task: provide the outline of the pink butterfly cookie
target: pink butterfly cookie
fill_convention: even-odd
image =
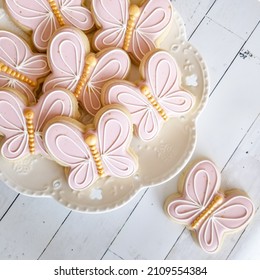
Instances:
[[[113,104],[117,103],[123,105],[131,113],[133,122],[135,126],[136,134],[144,141],[149,141],[154,139],[158,134],[164,122],[169,119],[167,118],[176,117],[188,112],[192,108],[193,102],[193,98],[190,93],[183,90],[179,87],[179,78],[178,68],[174,59],[168,52],[160,50],[156,51],[152,51],[145,56],[140,66],[140,72],[143,79],[138,85],[124,81],[112,81],[106,84],[102,91],[102,100],[103,104]]]
[[[47,53],[48,59],[52,72],[47,78],[43,86],[43,91],[58,87],[68,89],[73,92],[81,105],[90,115],[95,115],[101,107],[100,95],[102,86],[108,81],[112,79],[124,79],[128,73],[130,66],[130,60],[126,52],[120,49],[111,48],[103,51],[97,54],[89,53],[89,45],[87,37],[80,31],[70,27],[60,29],[55,35],[50,42]]]
[[[26,29],[33,32],[33,41],[36,47],[40,51],[46,51],[49,40],[53,34],[59,27],[67,25],[75,27],[87,32],[93,28],[94,24],[90,11],[82,4],[83,0],[5,0],[5,5],[9,13],[17,23]]]
[[[42,54],[34,54],[31,50],[28,44],[21,39],[17,36],[7,31],[1,30],[0,33],[0,87],[9,87],[17,89],[28,98],[29,103],[33,103],[36,102],[34,92],[38,86],[38,81],[44,77],[48,74],[50,70],[47,63],[47,59],[46,55]]]
[[[44,130],[44,140],[47,148],[51,156],[60,164],[68,168],[68,183],[71,188],[76,190],[80,190],[88,187],[96,181],[99,177],[106,176],[113,176],[123,178],[131,176],[137,169],[137,163],[134,155],[129,149],[129,145],[132,138],[132,125],[128,115],[118,107],[114,106],[108,106],[101,109],[99,113],[95,116],[94,124],[86,127],[80,123],[73,121],[69,118],[57,118],[49,123]]]
[[[96,50],[101,50],[107,47],[120,47],[127,51],[136,63],[139,63],[145,54],[151,50],[155,49],[158,45],[159,41],[169,28],[172,21],[173,9],[170,0],[151,1],[147,0],[140,8],[136,5],[130,5],[128,0],[92,0],[92,10],[97,24],[100,28],[93,37],[93,45]]]
[[[247,196],[243,195],[237,190],[230,191],[225,193],[219,191],[220,181],[220,174],[213,163],[207,160],[203,160],[195,165],[189,172],[185,179],[183,192],[181,196],[175,195],[171,196],[166,200],[165,207],[168,214],[176,221],[185,224],[194,234],[203,250],[208,253],[213,253],[218,250],[224,235],[245,227],[251,219],[254,213],[254,207],[252,202]]]
[[[66,90],[53,90],[42,95],[36,105],[28,107],[27,103],[24,97],[16,91],[7,88],[0,90],[0,132],[4,137],[2,141],[1,152],[2,156],[6,158],[6,159],[15,160],[19,159],[31,154],[39,154],[48,157],[42,138],[42,130],[46,122],[57,116],[63,115],[66,116],[75,116],[76,114],[77,102],[74,96]]]

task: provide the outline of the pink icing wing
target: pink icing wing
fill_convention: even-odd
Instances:
[[[35,137],[36,147],[39,152],[44,156],[48,157],[45,147],[43,143],[42,135],[42,131],[44,126],[47,122],[55,117],[60,116],[66,116],[70,117],[73,113],[73,106],[74,106],[72,98],[66,91],[60,90],[52,90],[54,91],[48,92],[41,96],[37,104],[32,108],[35,114],[34,116],[35,122]]]
[[[129,70],[130,66],[130,61],[128,56],[126,52],[120,49],[113,49],[106,52],[102,53],[99,57],[96,65],[89,78],[88,82],[84,91],[80,98],[81,102],[88,113],[94,116],[101,107],[101,103],[100,99],[101,89],[107,81],[114,79],[123,79],[127,74]]]
[[[184,186],[183,196],[179,198],[173,200],[168,206],[168,213],[176,220],[189,226],[194,219],[209,203],[217,193],[219,188],[220,180],[219,181],[220,175],[215,166],[212,162],[205,160],[196,164],[189,172],[186,178]]]
[[[108,175],[119,177],[129,177],[136,171],[137,167],[135,162],[132,156],[126,151],[129,147],[129,143],[132,138],[132,126],[131,122],[127,116],[124,112],[118,109],[111,109],[103,113],[98,122],[97,132],[98,136],[99,145],[99,149],[101,156],[102,162],[104,166],[105,172]]]
[[[46,55],[40,54],[36,54],[32,53],[29,46],[22,40],[17,36],[7,31],[2,30],[0,33],[0,61],[18,72],[23,74],[35,81],[39,78],[46,76],[49,72],[49,68],[47,63],[47,59]],[[8,86],[19,89],[28,98],[30,103],[36,101],[31,87],[26,84],[7,74],[2,73],[0,77],[0,86]]]
[[[221,242],[224,234],[232,231],[237,230],[246,226],[251,218],[254,212],[254,207],[252,202],[249,198],[240,195],[236,196],[228,197],[225,201],[213,214],[209,219],[204,222],[198,230],[198,238],[200,246],[208,253],[214,253],[218,249]]]
[[[9,90],[2,89],[0,92],[0,133],[4,135],[3,144],[1,148],[1,152],[4,157],[13,160],[21,158],[25,155],[29,153],[28,144],[28,138],[26,124],[25,119],[23,115],[23,111],[26,106],[20,98],[15,94]]]
[[[6,0],[6,5],[10,14],[11,14],[14,19],[24,26],[32,30],[33,30],[33,39],[36,46],[40,51],[45,51],[47,47],[48,42],[51,36],[58,26],[56,18],[54,16],[50,16],[50,13],[52,13],[51,7],[46,0]]]
[[[52,72],[46,79],[43,86],[43,90],[44,92],[51,89],[59,87],[74,91],[80,78],[84,66],[86,53],[85,45],[82,38],[81,34],[73,29],[69,28],[65,28],[55,36],[51,41],[49,47],[48,58]]]
[[[141,9],[141,13],[138,20],[137,20],[129,50],[132,54],[136,60],[140,61],[146,53],[151,50],[156,48],[156,42],[161,35],[166,30],[170,23],[172,18],[172,5],[169,0],[162,0],[160,1],[147,1],[145,5]]]
[[[162,119],[158,113],[153,107],[145,96],[141,92],[139,88],[132,84],[124,81],[120,81],[120,83],[116,82],[110,84],[106,91],[105,96],[105,104],[120,104],[127,108],[130,113],[132,117],[133,124],[135,125],[136,131],[139,137],[144,141],[148,141],[153,139],[157,135],[162,124]]]
[[[175,116],[182,113],[186,112],[191,109],[193,103],[193,99],[191,95],[187,92],[180,90],[178,83],[178,71],[176,63],[174,59],[168,52],[162,51],[158,51],[149,57],[144,66],[145,72],[144,74],[152,92],[152,93],[161,106],[166,112],[168,116]]]
[[[58,3],[59,1],[60,10],[65,19],[72,25],[82,30],[86,31],[92,28],[94,24],[94,22],[91,13],[87,8],[82,6],[82,0],[59,0]]]
[[[44,134],[44,138],[46,146],[49,152],[54,159],[58,161],[62,165],[70,168],[68,179],[69,186],[73,189],[79,190],[86,188],[92,184],[98,177],[95,164],[91,156],[91,153],[88,146],[86,145],[84,140],[83,135],[79,129],[69,123],[65,121],[60,121],[52,124],[45,130]]]
[[[101,30],[96,33],[93,40],[96,49],[101,50],[107,47],[121,47],[123,46],[126,29],[126,26],[128,18],[128,11],[129,5],[128,0],[92,0],[92,7],[94,15],[101,26]]]
[[[10,78],[4,75],[1,75],[0,73],[0,87],[5,87],[14,88],[16,89],[27,98],[29,104],[33,104],[36,103],[36,99],[34,94],[31,89],[28,85],[23,83],[18,80]]]

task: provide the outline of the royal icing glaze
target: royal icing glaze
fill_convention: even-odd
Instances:
[[[128,0],[92,0],[92,10],[98,25],[101,29],[96,32],[93,39],[94,49],[101,50],[107,47],[118,47],[122,48],[128,52],[135,62],[139,63],[146,53],[158,47],[158,40],[171,24],[173,12],[173,8],[169,0],[153,1],[146,1],[140,8],[136,5],[130,5]]]
[[[6,7],[11,16],[20,24],[26,28],[33,31],[33,41],[36,47],[40,51],[46,51],[48,43],[55,30],[62,26],[67,25],[76,27],[84,31],[90,30],[95,25],[90,12],[82,3],[82,0],[5,0]]]
[[[237,191],[223,193],[219,191],[220,183],[220,174],[213,163],[207,160],[203,160],[192,167],[185,179],[183,192],[181,196],[174,195],[174,198],[169,197],[166,202],[166,209],[168,214],[176,221],[185,224],[189,229],[193,231],[202,249],[208,253],[213,253],[218,250],[224,235],[233,231],[244,228],[248,224],[254,213],[254,206],[251,200]]]
[[[57,116],[63,115],[64,116],[75,116],[76,101],[74,96],[70,93],[64,90],[53,90],[46,93],[40,97],[38,103],[33,106],[28,106],[24,98],[15,91],[7,88],[0,90],[0,133],[5,137],[2,141],[1,153],[3,157],[12,160],[19,159],[31,154],[40,154],[46,157],[48,157],[42,138],[42,130],[46,122]]]
[[[137,85],[129,82],[121,81],[112,81],[105,86],[102,90],[102,102],[105,104],[120,104],[127,108],[131,114],[134,125],[135,125],[136,133],[143,141],[149,141],[154,139],[158,134],[164,122],[168,120],[171,117],[176,117],[186,113],[192,108],[193,102],[193,98],[190,93],[180,89],[178,79],[179,79],[178,68],[174,59],[168,52],[159,50],[157,51],[153,51],[147,55],[141,63],[140,70],[143,80]]]
[[[95,115],[101,107],[101,103],[100,99],[101,89],[104,84],[112,79],[123,79],[128,73],[130,66],[130,60],[126,52],[120,49],[107,49],[97,54],[89,53],[89,47],[87,37],[80,31],[70,27],[59,30],[51,41],[48,50],[47,55],[52,72],[46,79],[43,86],[43,91],[58,87],[68,89],[74,93],[82,107],[91,115]]]
[[[129,145],[132,138],[132,125],[128,115],[120,109],[115,107],[107,106],[102,109],[95,117],[93,126],[82,127],[82,124],[73,122],[68,118],[58,118],[49,124],[44,131],[44,140],[47,148],[51,156],[59,163],[69,169],[68,182],[69,186],[73,189],[78,190],[84,189],[90,186],[100,177],[105,176],[113,176],[123,178],[133,175],[137,169],[137,163],[133,155],[129,150]]]
[[[38,82],[37,80],[44,77],[48,74],[50,70],[48,66],[47,59],[46,55],[42,54],[34,54],[31,50],[28,44],[21,39],[17,36],[7,31],[1,30],[0,33],[0,87],[9,87],[17,89],[28,98],[29,103],[35,103],[35,99],[34,90],[37,88]]]

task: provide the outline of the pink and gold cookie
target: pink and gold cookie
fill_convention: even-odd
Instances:
[[[0,87],[9,87],[14,88],[18,90],[27,97],[29,103],[33,103],[36,101],[35,96],[35,92],[38,87],[40,82],[50,71],[47,61],[47,58],[45,54],[36,54],[32,52],[28,44],[16,35],[4,30],[0,30]]]
[[[101,50],[108,47],[119,47],[128,52],[135,63],[139,63],[147,52],[158,47],[161,42],[167,34],[173,18],[173,8],[171,2],[168,0],[152,1],[146,0],[140,7],[133,4],[130,5],[129,0],[92,0],[92,10],[96,24],[100,29],[95,34],[93,40],[93,47],[97,50]]]
[[[34,44],[39,51],[46,51],[48,43],[55,30],[63,26],[73,26],[84,31],[89,31],[94,27],[94,22],[91,13],[83,4],[83,0],[5,0],[5,6],[8,12],[15,21],[19,25],[26,31],[32,31],[34,37],[32,37]]]
[[[47,92],[41,96],[37,104],[29,107],[26,98],[17,91],[7,88],[6,89],[2,88],[0,91],[0,133],[4,136],[2,140],[1,153],[4,158],[11,160],[15,160],[20,159],[31,154],[40,154],[46,157],[48,157],[42,138],[42,131],[45,124],[50,120],[57,116],[62,116],[77,117],[77,102],[74,96],[69,92],[65,90],[57,89]]]
[[[67,167],[68,179],[68,183],[71,188],[77,190],[81,190],[89,187],[99,178],[105,176],[113,176],[121,178],[129,177],[134,174],[137,169],[137,161],[135,156],[129,148],[129,145],[132,138],[132,125],[128,113],[118,106],[106,106],[100,110],[94,119],[93,125],[86,126],[70,118],[66,118],[62,117],[54,119],[47,124],[44,130],[44,141],[50,155],[61,165]]]
[[[177,117],[186,113],[191,109],[194,102],[191,94],[181,89],[179,85],[180,74],[176,63],[173,57],[166,51],[156,50],[148,53],[143,59],[140,66],[140,73],[143,79],[137,84],[126,81],[115,80],[107,83],[102,90],[102,97],[101,99],[103,104],[122,104],[131,113],[136,134],[144,141],[149,141],[154,139],[158,134],[164,122],[173,117]]]
[[[224,235],[245,228],[250,221],[254,214],[254,206],[251,200],[240,191],[236,189],[225,192],[219,191],[220,183],[220,173],[212,162],[208,160],[203,160],[194,165],[187,174],[184,183],[182,181],[180,192],[183,194],[175,194],[169,197],[165,203],[165,209],[168,215],[177,222],[184,224],[190,229],[203,250],[208,253],[215,253],[219,248],[222,242]]]
[[[130,60],[126,52],[120,49],[113,48],[107,49],[96,54],[90,53],[90,49],[88,40],[84,33],[71,27],[64,27],[57,31],[50,42],[47,53],[48,59],[52,72],[46,79],[43,86],[43,91],[58,87],[67,89],[73,92],[81,105],[88,113],[94,116],[101,107],[101,103],[100,99],[101,89],[104,84],[112,79],[124,79],[129,72],[130,64]]]

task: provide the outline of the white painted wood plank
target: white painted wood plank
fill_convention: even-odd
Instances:
[[[248,227],[246,231],[242,236],[235,248],[229,256],[228,259],[235,260],[259,260],[260,258],[260,237],[259,239],[260,233],[260,212],[258,207],[258,210],[252,222]]]
[[[204,154],[211,158],[220,166],[224,166],[226,160],[232,153],[234,149],[239,143],[248,128],[259,113],[260,96],[257,90],[260,86],[260,81],[259,77],[260,69],[260,65],[258,59],[253,57],[242,58],[238,55],[234,62],[212,95],[207,106],[198,121],[198,143],[196,153],[199,156]]]
[[[254,58],[250,57],[243,59],[238,55],[236,59],[218,86],[210,99],[207,107],[198,121],[198,142],[196,152],[196,156],[206,156],[212,159],[221,169],[230,157],[259,112],[260,97],[257,91],[252,90],[248,90],[249,84],[252,89],[260,87],[260,81],[259,76],[260,70],[260,66]],[[163,187],[149,190],[109,249],[125,259],[139,258],[144,259],[165,258],[166,247],[171,248],[182,229],[181,226],[176,224],[171,227],[165,219],[161,208],[164,203],[162,197],[166,198],[165,193],[169,191]],[[176,191],[176,183],[173,188],[172,192]],[[183,246],[178,249],[183,251]]]
[[[111,246],[110,249],[124,259],[163,259],[166,255],[171,247],[173,246],[174,242],[181,233],[183,229],[182,225],[173,224],[165,214],[162,207],[166,196],[164,192],[167,192],[167,187],[154,187],[156,188],[149,189],[145,196],[139,204]],[[171,186],[171,182],[165,185]]]
[[[210,11],[209,10],[208,16],[215,21],[242,38],[245,39],[248,37],[252,30],[260,20],[260,2],[256,0],[228,0],[230,1],[224,0],[218,0]]]
[[[121,258],[114,253],[112,251],[108,250],[102,259],[103,260],[122,260],[122,258]]]
[[[194,33],[190,40],[193,45],[197,48],[205,61],[208,68],[210,80],[210,88],[214,89],[217,83],[220,79],[223,74],[230,65],[240,49],[244,43],[242,39],[233,33],[224,28],[207,17],[201,22],[198,30]]]
[[[0,181],[0,219],[1,221],[2,217],[7,210],[9,208],[13,201],[17,196],[18,195],[15,191],[11,190],[10,189],[4,182]]]
[[[222,174],[222,182],[221,186],[225,189],[236,188],[243,190],[250,196],[257,209],[260,205],[260,123],[260,114],[257,120],[251,128],[239,147],[226,166]],[[259,236],[255,233],[260,230],[260,224],[259,213],[258,216],[253,219],[252,224],[244,231],[240,231],[234,234],[226,236],[221,248],[217,253],[212,255],[204,253],[195,243],[188,230],[185,231],[167,257],[169,259],[225,259],[229,256],[229,259],[241,259],[243,252],[248,255],[245,259],[252,257],[260,258],[260,246],[255,246],[252,244],[260,244]],[[229,255],[234,246],[235,247],[233,254]],[[249,255],[251,251],[253,255]]]
[[[29,197],[20,195],[13,205],[1,221],[0,224],[0,259],[37,259],[39,255],[43,250],[56,231],[59,224],[60,225],[67,215],[69,211],[62,206],[57,204],[54,200],[46,198],[37,199],[33,197]]]
[[[179,13],[183,19],[186,29],[187,33],[187,37],[189,38],[205,15],[211,7],[215,0],[192,0],[194,1],[186,0],[172,0],[173,5]]]
[[[144,192],[143,190],[131,201],[126,205],[121,208],[111,212],[100,214],[91,214],[72,212],[66,221],[61,227],[57,233],[40,258],[43,259],[101,259],[105,253],[110,244],[129,216],[132,210],[140,199]]]

